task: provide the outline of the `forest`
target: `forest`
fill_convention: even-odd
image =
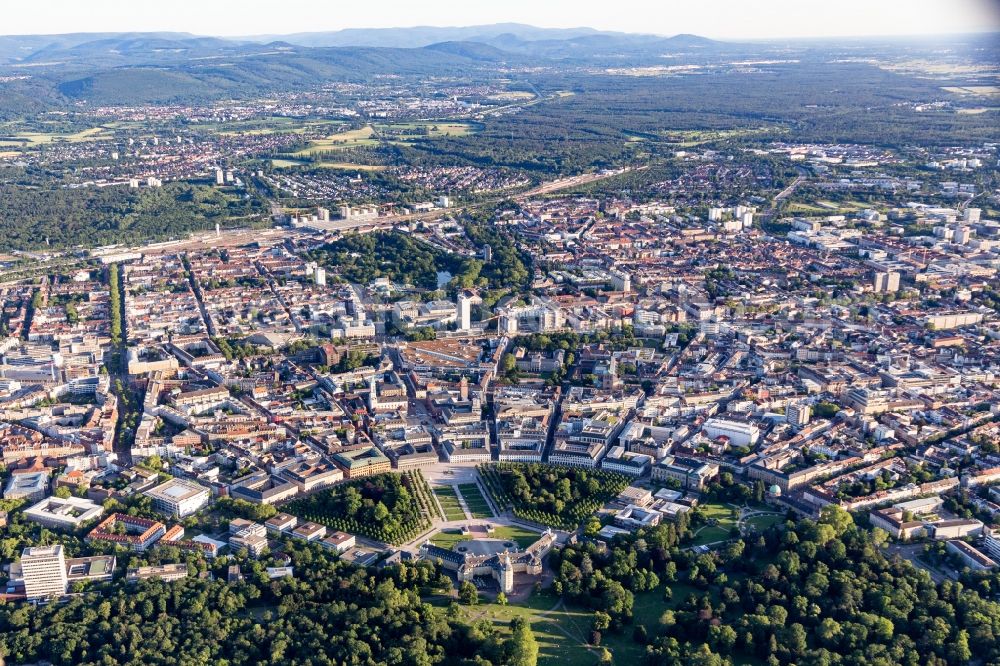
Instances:
[[[414,536],[420,530],[429,527],[428,490],[420,472],[409,472],[402,475],[387,473],[350,481],[297,500],[288,505],[287,510],[305,519],[317,522],[339,530],[366,536],[388,543],[401,543]]]
[[[132,189],[127,187],[41,189],[0,183],[0,250],[35,249],[49,245],[55,247],[86,247],[115,244],[135,244],[153,240],[185,237],[192,232],[213,229],[217,223],[224,228],[253,226],[260,223],[266,211],[261,202],[254,198],[243,200],[229,197],[209,187],[177,182],[164,184],[161,188]]]
[[[556,591],[593,610],[591,642],[628,631],[645,649],[647,664],[699,664],[720,666],[749,659],[770,665],[829,666],[856,664],[940,666],[969,663],[974,656],[986,665],[1000,661],[1000,604],[982,598],[977,592],[951,580],[936,585],[927,573],[884,551],[888,535],[880,530],[868,530],[855,525],[851,515],[836,506],[825,507],[818,520],[797,520],[730,543],[717,552],[700,553],[683,547],[689,534],[685,520],[619,538],[605,551],[586,541],[563,549],[552,563],[557,572]],[[667,584],[661,594],[669,601],[656,623],[634,625],[634,596],[659,589],[661,583]],[[672,599],[674,588],[685,591],[684,599]]]
[[[600,470],[588,470],[551,465],[511,463],[480,465],[479,470],[485,486],[498,506],[509,506],[518,517],[535,522],[569,530],[575,529],[589,516],[623,490],[628,484],[628,480],[624,475]]]
[[[454,615],[421,600],[421,594],[452,586],[430,563],[402,564],[380,572],[353,566],[316,546],[290,541],[285,549],[295,564],[295,576],[270,580],[260,562],[242,562],[243,583],[227,584],[223,567],[210,576],[193,577],[171,583],[148,581],[130,587],[120,578],[105,595],[92,592],[73,597],[66,603],[34,607],[24,604],[0,604],[0,656],[18,664],[46,660],[58,666],[104,666],[137,665],[191,666],[203,664],[312,666],[342,664],[365,666],[453,664],[460,666],[533,666],[537,650],[529,627],[506,635],[490,625],[468,626]]]

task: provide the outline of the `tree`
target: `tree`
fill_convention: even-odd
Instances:
[[[460,601],[466,605],[476,605],[478,602],[478,592],[474,584],[468,581],[465,581],[460,585],[458,593]]]
[[[508,663],[512,666],[536,666],[538,657],[538,645],[529,623],[523,618],[518,617],[511,620],[510,656]]]
[[[501,362],[501,369],[505,374],[509,374],[516,370],[516,359],[513,354],[507,353],[503,355]]]
[[[506,606],[508,603],[508,599],[505,593],[501,592],[497,596],[496,603],[501,606]]]
[[[851,514],[840,506],[833,504],[828,504],[821,509],[820,514],[819,523],[832,526],[835,534],[838,538],[844,535],[854,524]]]

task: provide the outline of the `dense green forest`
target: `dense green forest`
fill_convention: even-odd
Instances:
[[[429,491],[420,473],[393,474],[387,473],[350,481],[294,501],[288,505],[287,510],[305,519],[317,522],[336,529],[366,536],[388,543],[402,543],[430,525]]]
[[[216,222],[225,228],[250,226],[262,223],[266,210],[260,201],[254,198],[244,200],[227,196],[212,188],[178,182],[165,184],[159,188],[133,189],[126,187],[44,189],[14,185],[0,185],[0,250],[44,248],[47,238],[52,247],[69,247],[141,242],[169,238],[182,238],[195,231],[214,229]]]
[[[437,289],[437,272],[452,273],[452,288],[482,287],[501,288],[526,285],[530,280],[530,257],[517,248],[511,235],[483,222],[472,221],[464,226],[467,236],[476,245],[490,244],[494,257],[489,264],[442,250],[405,233],[396,231],[365,234],[351,234],[306,253],[309,258],[335,270],[346,280],[366,284],[378,278],[386,277],[397,283],[410,284],[427,289]]]
[[[310,258],[337,270],[346,280],[366,284],[378,278],[385,277],[395,282],[406,283],[430,289],[437,288],[437,271],[457,271],[460,265],[460,258],[421,242],[404,233],[394,231],[365,234],[350,234],[309,253]]]
[[[564,529],[574,530],[598,509],[612,499],[628,485],[628,479],[624,475],[600,470],[579,469],[553,465],[510,463],[480,465],[479,470],[485,486],[498,506],[508,507],[520,518]]]
[[[802,520],[730,543],[718,552],[699,553],[682,547],[688,534],[685,524],[668,524],[617,539],[606,551],[587,541],[565,548],[553,560],[557,591],[594,611],[593,632],[628,633],[645,646],[647,664],[726,664],[750,658],[761,663],[805,666],[863,664],[923,666],[968,663],[975,658],[984,664],[1000,663],[1000,605],[953,581],[935,584],[927,573],[882,550],[887,534],[855,527],[850,514],[836,507],[827,507],[818,521]],[[661,582],[686,592],[652,624],[633,626],[635,595],[656,590]]]
[[[17,664],[45,660],[60,666],[161,664],[165,665],[228,664],[232,666],[266,664],[300,665],[353,664],[366,666],[451,664],[533,666],[531,631],[513,632],[510,637],[488,624],[466,625],[445,611],[422,601],[420,593],[452,586],[430,563],[402,564],[383,571],[355,567],[316,546],[290,541],[286,549],[295,564],[295,576],[270,581],[261,563],[243,561],[244,583],[227,584],[223,566],[214,579],[191,577],[171,584],[150,580],[129,588],[122,579],[112,584],[106,596],[88,592],[63,604],[51,604],[37,608],[24,604],[0,604],[0,655]]]

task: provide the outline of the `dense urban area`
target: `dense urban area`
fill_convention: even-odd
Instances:
[[[1000,91],[996,37],[935,43],[729,44],[683,35],[659,41],[456,40],[410,49],[242,45],[165,37],[29,44],[16,52],[0,37],[0,658],[11,664],[706,665],[1000,665]]]

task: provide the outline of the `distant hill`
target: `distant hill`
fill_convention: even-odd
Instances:
[[[515,23],[500,23],[496,24],[459,27],[437,27],[425,26],[377,29],[349,29],[327,32],[311,32],[286,35],[267,35],[244,38],[250,41],[266,42],[278,39],[302,46],[316,47],[329,46],[365,46],[417,48],[445,42],[483,42],[507,33],[523,40],[566,39],[587,35],[602,34],[599,30],[584,27],[563,29],[550,29]],[[621,33],[602,33],[607,34],[625,34]]]
[[[478,71],[492,77],[500,66],[574,63],[589,66],[659,63],[664,54],[682,53],[706,58],[730,51],[734,46],[692,35],[668,37],[600,31],[589,28],[550,29],[512,23],[481,26],[355,30],[235,39],[198,36],[185,33],[80,33],[58,35],[0,36],[0,74],[22,74],[5,83],[0,98],[0,119],[83,101],[100,104],[198,101],[312,87],[331,80],[363,82],[377,75],[424,76],[466,75]]]

